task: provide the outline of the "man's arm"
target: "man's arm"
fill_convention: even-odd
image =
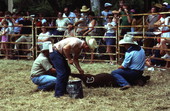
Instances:
[[[73,61],[70,54],[71,54],[71,46],[72,45],[68,44],[64,46],[63,49],[64,54],[68,60],[68,62],[69,64],[73,64]]]
[[[52,68],[48,70],[50,71],[48,72],[52,73],[56,73],[56,69],[54,68]]]

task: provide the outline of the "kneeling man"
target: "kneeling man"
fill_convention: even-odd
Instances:
[[[136,80],[142,77],[143,72],[145,63],[145,53],[144,49],[139,46],[133,39],[133,36],[126,34],[125,34],[123,39],[119,41],[120,46],[121,45],[124,45],[125,49],[127,50],[125,54],[125,58],[122,64],[118,69],[111,72],[112,75],[116,80],[119,86],[121,86],[121,90],[127,89],[131,87],[130,84],[134,82]]]
[[[42,48],[41,52],[34,62],[31,70],[31,79],[34,84],[38,85],[38,87],[37,91],[40,90],[46,91],[51,90],[55,88],[56,80],[57,79],[56,76],[56,72],[55,67],[54,69],[50,61],[49,56],[49,50],[50,44],[52,49],[52,44],[50,43],[43,43],[43,50]]]

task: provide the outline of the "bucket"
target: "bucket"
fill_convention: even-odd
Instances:
[[[76,99],[85,97],[83,95],[83,90],[81,80],[69,80],[68,83],[67,88],[67,92],[68,92],[70,97]]]

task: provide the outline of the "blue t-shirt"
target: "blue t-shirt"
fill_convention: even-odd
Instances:
[[[122,65],[124,68],[128,68],[134,70],[138,70],[142,71],[144,70],[145,60],[145,53],[144,49],[139,46],[133,45],[135,46],[131,46],[127,51],[125,54],[125,58],[122,64]]]

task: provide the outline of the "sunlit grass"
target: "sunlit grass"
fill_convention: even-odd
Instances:
[[[1,70],[0,71],[0,110],[3,111],[81,111],[139,111],[159,111],[163,110],[166,111],[170,110],[170,74],[169,70],[163,71],[156,70],[153,72],[145,71],[144,75],[150,75],[151,79],[149,83],[143,87],[135,86],[125,91],[121,91],[117,88],[87,88],[83,86],[84,95],[84,99],[73,99],[66,95],[60,98],[54,98],[54,92],[32,92],[36,87],[30,80],[30,72],[33,61],[29,61],[19,60],[21,61],[13,60],[0,60],[1,64],[0,65]],[[81,63],[82,68],[84,69],[86,73],[96,74],[104,72],[109,73],[113,70],[119,66],[114,65],[110,65],[106,63],[97,63],[91,64],[85,63]],[[78,73],[74,66],[70,66],[73,73]],[[74,79],[71,76],[70,79]]]

